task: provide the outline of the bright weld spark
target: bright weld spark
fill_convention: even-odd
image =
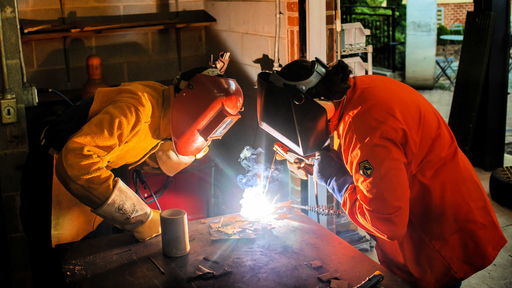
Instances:
[[[255,220],[260,219],[274,212],[274,205],[269,200],[262,186],[257,186],[245,189],[242,200],[239,202],[242,206],[241,210],[240,215],[246,218],[251,220]]]

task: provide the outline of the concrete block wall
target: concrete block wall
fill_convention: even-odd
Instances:
[[[241,113],[242,117],[228,132],[223,140],[213,143],[214,150],[225,161],[224,165],[231,165],[230,170],[224,175],[216,173],[216,183],[230,183],[239,173],[243,174],[242,166],[237,161],[238,155],[247,144],[255,149],[262,148],[266,153],[267,160],[271,164],[273,153],[272,146],[276,139],[258,127],[256,111],[256,82],[258,73],[262,72],[262,67],[254,61],[265,54],[273,60],[275,56],[276,12],[274,0],[205,0],[205,10],[217,19],[217,25],[209,26],[206,30],[207,54],[217,55],[222,51],[231,51],[231,60],[226,72],[226,76],[235,78],[240,84],[244,93],[244,106],[245,110]],[[299,48],[299,8],[298,0],[280,0],[280,10],[281,14],[279,40],[279,63],[283,66],[300,57]],[[334,61],[334,0],[328,0],[328,26],[324,32],[331,34],[328,38],[330,50],[328,61]],[[290,183],[288,195],[295,203],[299,204],[301,200],[301,180],[290,175]],[[236,187],[226,185],[218,190],[234,199],[240,198],[243,191],[237,191]],[[228,140],[233,137],[233,141]]]
[[[256,108],[256,78],[261,69],[261,65],[253,62],[257,59],[262,58],[264,54],[270,58],[274,59],[275,27],[276,20],[275,1],[271,0],[234,1],[228,0],[206,0],[204,4],[207,12],[217,19],[217,24],[206,27],[206,53],[215,57],[221,52],[226,51],[231,53],[231,58],[225,74],[228,77],[234,78],[240,85],[244,94],[244,109],[241,113],[241,117],[220,140],[213,141],[210,150],[212,159],[217,162],[220,169],[215,169],[215,194],[222,196],[221,202],[225,213],[236,213],[240,211],[239,201],[242,199],[243,189],[237,185],[236,179],[238,175],[245,175],[246,171],[238,161],[239,156],[245,146],[250,146],[255,149],[262,148],[265,152],[265,159],[270,166],[274,153],[272,146],[276,140],[258,127]],[[286,1],[281,0],[279,9],[282,13],[279,37],[279,62],[283,65],[288,62],[286,28]],[[287,196],[283,192],[281,201]]]
[[[205,10],[217,19],[217,25],[213,25],[207,28],[207,48],[210,53],[218,53],[218,50],[231,52],[231,58],[230,65],[239,67],[243,72],[242,77],[249,77],[254,82],[258,73],[261,71],[259,64],[252,62],[265,54],[274,59],[275,30],[276,31],[275,1],[271,0],[251,1],[240,0],[242,1],[205,1]],[[290,60],[287,51],[287,32],[286,25],[288,16],[286,7],[287,1],[280,1],[281,20],[279,40],[279,62],[284,65]]]
[[[179,74],[178,67],[175,30],[157,30],[149,32],[140,32],[82,37],[70,37],[63,39],[22,41],[22,49],[28,83],[38,88],[50,88],[58,90],[80,89],[87,80],[85,65],[86,58],[91,54],[98,54],[103,60],[103,76],[108,84],[117,85],[123,82],[142,80],[167,81]],[[0,274],[9,287],[32,287],[26,238],[21,227],[18,210],[20,205],[20,175],[28,150],[27,119],[38,122],[38,114],[33,114],[35,107],[24,107],[23,101],[18,101],[18,122],[13,124],[0,124],[0,193],[0,212],[2,219],[0,226],[0,242],[4,248],[0,256],[5,267]],[[122,15],[175,10],[175,1],[145,0],[66,0],[65,15],[90,16]],[[15,16],[6,15],[2,10],[4,38],[10,83],[14,94],[18,96],[22,95],[21,72]],[[207,65],[209,58],[205,53],[205,28],[196,27],[181,30],[182,71],[201,65]],[[23,19],[57,20],[61,15],[60,0],[17,0],[19,16]],[[205,8],[202,0],[179,0],[178,10],[196,10]],[[68,48],[70,69],[68,82],[64,54],[64,40]],[[42,105],[41,109],[50,114],[55,114],[61,108]],[[0,0],[1,7],[14,7],[14,0]]]
[[[65,39],[51,39],[45,40],[23,41],[22,45],[27,74],[28,83],[40,88],[51,88],[57,90],[80,89],[87,80],[85,64],[86,58],[91,54],[98,54],[102,59],[104,81],[113,86],[124,82],[145,80],[160,81],[169,81],[179,74],[176,41],[176,31],[171,29],[146,32],[132,32],[128,33],[74,37],[69,37]],[[91,16],[104,16],[149,13],[164,11],[176,11],[175,1],[139,0],[66,0],[64,9],[69,21],[74,17]],[[205,53],[205,29],[201,27],[181,29],[181,41],[182,71],[201,65],[207,65],[209,58]],[[61,17],[60,0],[20,0],[18,4],[20,19],[36,19],[47,20]],[[184,0],[178,3],[178,10],[200,10],[204,8],[203,1],[197,0],[188,1]],[[64,41],[68,48],[69,72],[66,68],[64,48]]]

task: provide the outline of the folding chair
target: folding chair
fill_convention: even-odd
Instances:
[[[439,67],[441,71],[436,75],[435,80],[435,85],[443,76],[448,79],[450,83],[446,90],[448,90],[453,86],[455,85],[454,80],[452,80],[452,79],[448,73],[449,68],[455,75],[455,71],[451,66],[451,64],[455,61],[454,57],[446,57],[443,59],[436,59],[436,63],[438,67]]]

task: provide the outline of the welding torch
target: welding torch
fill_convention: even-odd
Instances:
[[[303,179],[307,179],[307,175],[313,175],[313,162],[314,156],[308,157],[309,156],[304,157],[291,152],[290,152],[288,147],[279,142],[276,142],[273,148],[276,152],[278,154],[289,162],[294,164],[297,168],[298,176]]]
[[[314,156],[308,157],[307,155],[306,157],[300,156],[294,153],[290,152],[288,147],[279,142],[275,142],[273,149],[277,152],[275,153],[278,154],[292,164],[296,168],[294,172],[299,178],[304,179],[308,179],[308,175],[313,175]],[[314,181],[316,205],[310,207],[319,207],[318,192],[318,185],[316,181]],[[320,223],[320,219],[319,217],[321,213],[319,213],[320,210],[313,208],[313,210],[308,210],[317,213],[317,222]]]

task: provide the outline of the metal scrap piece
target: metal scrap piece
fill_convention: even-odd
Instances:
[[[149,258],[160,271],[162,274],[165,274],[165,272],[160,265],[158,265],[154,259],[150,257]]]
[[[273,218],[275,219],[278,220],[283,220],[287,218],[291,217],[291,215],[285,212],[284,213],[280,213],[276,215],[278,216]]]
[[[339,279],[339,274],[333,274],[335,273],[330,271],[328,272],[317,276],[321,281],[326,282],[330,280],[335,278]]]
[[[219,278],[232,273],[232,271],[228,270],[225,268],[223,272],[219,273],[217,273],[204,267],[200,265],[198,265],[198,269],[196,270],[196,274],[199,274],[191,277],[187,277],[187,282],[189,282],[197,280],[208,280],[214,278]]]
[[[216,230],[223,232],[227,234],[232,235],[237,232],[241,231],[242,229],[232,226],[230,226],[226,227],[219,228]]]
[[[205,256],[204,258],[203,256],[203,260],[214,263],[215,264],[219,264],[219,262],[215,260],[213,260]]]
[[[310,263],[312,268],[317,268],[322,267],[322,263],[317,260],[312,261]]]
[[[198,265],[198,270],[197,268],[196,273],[200,274],[209,273],[214,273],[213,271],[204,267],[200,265]]]
[[[222,226],[223,218],[222,216],[218,221],[217,219],[214,221],[209,221],[208,224],[209,224],[211,228],[218,228]]]
[[[330,285],[331,288],[348,288],[349,286],[349,282],[342,280],[331,280]]]

